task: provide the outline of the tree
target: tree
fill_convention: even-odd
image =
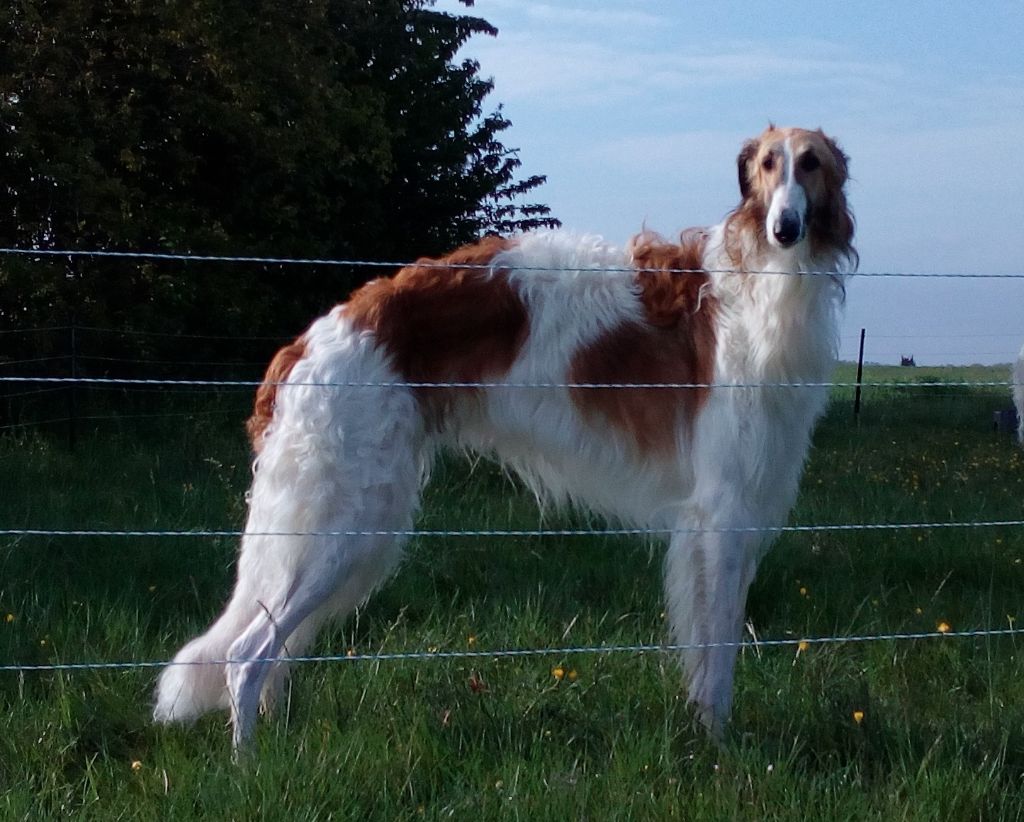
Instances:
[[[492,88],[473,60],[456,61],[457,50],[472,36],[497,34],[482,18],[437,12],[429,0],[173,0],[157,4],[138,0],[17,0],[0,8],[0,244],[25,248],[165,251],[207,254],[396,260],[443,252],[482,233],[556,224],[544,205],[522,203],[545,178],[517,179],[518,155],[498,140],[510,124],[499,109],[486,115],[482,104]],[[191,333],[244,334],[292,332],[376,270],[96,260],[42,262],[0,257],[0,324],[63,323],[72,315],[84,323]]]

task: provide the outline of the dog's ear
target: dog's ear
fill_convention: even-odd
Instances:
[[[751,191],[752,185],[750,178],[750,164],[753,159],[758,147],[758,142],[752,139],[745,142],[737,159],[737,168],[738,180],[741,196],[743,200],[747,199]]]
[[[849,165],[849,158],[841,148],[836,141],[826,135],[819,128],[818,133],[822,138],[833,156],[838,174],[842,183],[845,183],[849,175],[848,169]]]

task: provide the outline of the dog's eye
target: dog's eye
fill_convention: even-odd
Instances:
[[[762,168],[766,171],[770,171],[774,168],[775,160],[774,155],[769,153],[765,155],[761,162]]]
[[[810,152],[808,152],[801,157],[799,161],[800,169],[806,172],[811,172],[819,168],[820,162],[816,155]]]

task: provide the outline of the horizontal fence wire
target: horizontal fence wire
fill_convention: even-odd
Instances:
[[[43,388],[17,392],[0,394],[0,399],[7,400],[18,399],[28,397],[58,393],[63,391],[62,387],[58,387]]]
[[[981,333],[959,334],[872,334],[872,339],[910,339],[914,340],[923,339],[933,340],[958,339],[974,339],[1011,338],[1016,339],[1020,337],[1020,332],[1003,332],[1001,333]],[[844,339],[850,341],[860,339],[854,335],[844,336]]]
[[[0,431],[10,431],[40,427],[53,424],[62,423],[68,423],[72,421],[72,417],[55,417],[25,422],[7,424],[0,426]]]
[[[267,364],[266,360],[213,361],[209,360],[165,360],[121,357],[76,353],[75,358],[79,361],[113,363],[137,365],[172,366],[249,367],[264,369]],[[65,359],[71,355],[64,355]]]
[[[23,328],[0,329],[0,335],[22,334],[43,333],[48,332],[65,331],[69,330],[72,326],[63,325],[58,326],[50,326]]]
[[[1017,527],[1024,526],[1024,519],[1005,520],[913,522],[903,523],[852,523],[767,526],[738,526],[675,528],[563,528],[541,529],[434,529],[283,531],[245,531],[234,529],[190,529],[186,530],[142,529],[64,529],[16,528],[0,529],[0,536],[102,537],[136,538],[141,537],[235,537],[250,536],[273,537],[373,537],[388,536],[408,538],[415,537],[535,537],[636,536],[670,536],[676,534],[719,533],[760,533],[769,534],[790,533],[941,529]]]
[[[1024,633],[1024,628],[957,630],[940,631],[769,639],[677,644],[636,644],[481,650],[440,650],[364,653],[352,652],[330,655],[281,656],[248,660],[232,660],[228,659],[175,662],[170,660],[150,661],[129,661],[28,664],[13,663],[0,665],[0,672],[28,672],[144,669],[165,667],[169,665],[226,665],[248,663],[290,663],[412,661],[432,661],[478,659],[494,659],[591,654],[602,655],[629,653],[635,654],[666,653],[716,648],[760,649],[765,648],[796,647],[802,651],[816,645],[865,643],[869,642],[1008,637]]]
[[[0,335],[11,334],[27,334],[74,330],[100,334],[112,335],[141,336],[249,341],[292,341],[296,335],[283,335],[192,334],[106,327],[77,324],[73,325],[49,326],[0,329]],[[920,340],[983,339],[1008,338],[1020,339],[1020,332],[1013,332],[966,334],[871,334],[871,340],[892,339]],[[859,335],[849,334],[842,337],[845,342],[859,341]]]
[[[75,324],[74,329],[78,331],[84,331],[90,333],[114,335],[158,337],[185,339],[226,340],[249,341],[292,341],[296,335],[233,335],[199,334],[153,331],[134,329],[115,329],[96,326]]]
[[[943,357],[1005,357],[1007,362],[1017,357],[1017,350],[986,351],[927,351],[914,352],[917,356],[930,358]],[[908,356],[905,351],[893,350],[871,350],[872,357],[898,357]],[[916,366],[912,367],[932,368],[937,366]]]
[[[110,258],[192,262],[209,262],[277,265],[308,265],[383,268],[421,267],[490,270],[492,264],[450,263],[435,260],[393,261],[378,261],[351,259],[218,255],[154,252],[64,249],[30,249],[11,247],[0,247],[0,255],[28,257]],[[1014,273],[924,272],[920,273],[885,271],[856,273],[857,277],[984,279],[1024,279],[1024,273]],[[734,269],[656,268],[643,268],[639,270],[682,274],[735,273],[777,275],[836,276],[836,271],[783,271]],[[639,269],[633,266],[569,268],[546,266],[517,266],[517,270],[532,271],[581,271],[599,273],[633,273]]]
[[[71,354],[61,354],[56,355],[10,360],[0,360],[0,367],[48,362],[71,359]]]
[[[205,339],[251,341],[292,341],[295,335],[254,335],[222,334],[196,334],[172,332],[151,331],[136,329],[120,329],[76,323],[72,325],[44,326],[7,329],[0,329],[0,335],[63,332],[72,330],[98,334],[134,336],[163,337],[179,339]]]
[[[286,387],[353,388],[461,389],[465,388],[486,389],[508,388],[527,389],[674,389],[819,388],[914,388],[931,389],[939,387],[1010,387],[1021,384],[1011,380],[974,380],[880,381],[825,381],[716,383],[687,382],[683,383],[588,383],[566,382],[467,382],[363,381],[283,381],[188,379],[89,377],[11,376],[0,376],[0,383],[74,384],[108,386],[169,386],[251,388],[265,384]]]
[[[115,420],[119,421],[149,419],[192,419],[200,417],[209,417],[229,415],[237,415],[237,411],[229,409],[216,409],[214,410],[199,410],[183,412],[174,412],[127,414],[83,415],[57,417],[40,420],[0,425],[0,431],[4,431],[40,427],[51,424],[77,422],[91,422]]]

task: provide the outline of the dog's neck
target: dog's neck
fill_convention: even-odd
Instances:
[[[809,243],[801,243],[791,249],[778,249],[754,238],[741,248],[725,246],[732,239],[723,224],[711,229],[705,263],[724,318],[719,333],[733,338],[733,342],[719,348],[729,352],[728,359],[719,361],[721,376],[726,379],[799,382],[804,381],[819,382],[828,379],[837,351],[838,312],[843,300],[845,268],[843,258],[838,254],[812,255]],[[742,252],[742,267],[733,262],[737,251]]]

